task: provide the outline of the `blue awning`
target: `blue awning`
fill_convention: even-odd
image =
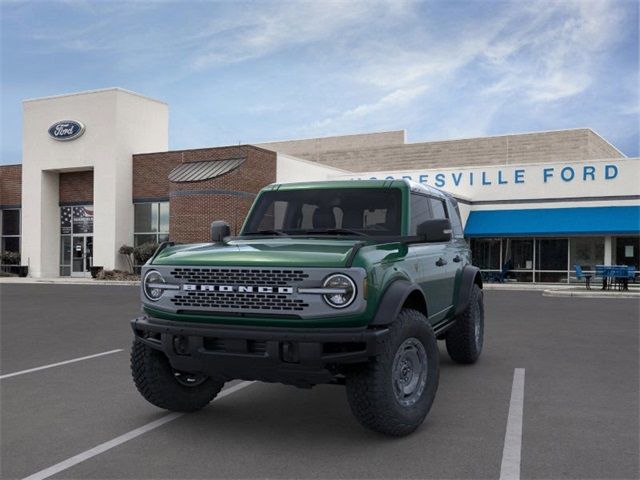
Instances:
[[[595,207],[543,209],[491,210],[471,211],[465,226],[465,236],[474,237],[536,236],[541,235],[585,235],[640,234],[640,206],[620,206],[616,207]]]

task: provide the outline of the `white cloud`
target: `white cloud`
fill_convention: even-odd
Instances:
[[[313,128],[317,128],[324,129],[328,127],[337,128],[347,125],[351,122],[373,114],[378,114],[383,111],[392,110],[409,105],[427,90],[427,86],[424,85],[411,88],[403,88],[395,90],[372,103],[367,103],[359,105],[342,113],[336,117],[329,117],[314,123]]]
[[[399,0],[358,0],[354,1],[334,0],[303,1],[254,4],[232,18],[226,18],[212,22],[199,37],[204,42],[204,46],[200,48],[192,63],[195,68],[200,69],[241,62],[262,57],[286,48],[318,42],[333,41],[335,36],[353,37],[354,29],[358,30],[365,26],[376,28],[376,24],[394,18],[406,15],[406,2]]]
[[[533,102],[544,102],[557,101],[583,92],[592,84],[594,64],[599,54],[613,42],[618,34],[617,27],[622,18],[622,12],[614,2],[581,0],[545,4],[532,15],[528,13],[521,21],[529,19],[537,27],[514,31],[492,44],[485,55],[489,69],[496,80],[484,90],[485,94],[510,95],[528,99]]]
[[[612,1],[575,0],[562,2],[548,1],[541,2],[500,4],[500,15],[457,23],[451,32],[429,25],[410,24],[414,41],[408,41],[403,37],[395,41],[391,38],[379,39],[357,49],[357,55],[363,62],[351,75],[352,81],[377,87],[369,100],[310,125],[309,133],[318,128],[324,134],[330,133],[330,127],[354,130],[361,118],[374,111],[380,118],[405,116],[409,110],[429,111],[428,105],[437,101],[437,97],[469,88],[468,102],[478,105],[473,117],[476,126],[455,128],[482,135],[502,106],[515,102],[537,105],[565,100],[587,91],[593,84],[597,72],[598,62],[619,36],[619,27],[624,14],[620,4]],[[443,124],[452,118],[462,126],[460,110],[467,111],[467,105],[463,104],[456,110],[438,112]],[[399,102],[407,92],[411,92],[411,102]]]

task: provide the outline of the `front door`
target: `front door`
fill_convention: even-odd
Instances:
[[[92,236],[74,236],[72,240],[72,256],[71,275],[82,277],[86,276],[92,263],[92,258],[93,240]]]

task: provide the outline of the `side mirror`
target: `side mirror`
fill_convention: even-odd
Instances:
[[[427,242],[446,242],[451,240],[452,233],[451,224],[449,219],[432,219],[423,222],[417,226],[417,235],[423,238]]]
[[[223,243],[224,238],[230,236],[230,227],[226,222],[222,221],[213,221],[211,225],[211,238],[212,242],[217,243]]]

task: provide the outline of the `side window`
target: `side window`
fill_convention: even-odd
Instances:
[[[459,238],[464,238],[463,228],[461,222],[460,212],[457,201],[453,198],[450,198],[448,204],[448,209],[450,221],[452,226],[453,236]]]
[[[432,216],[429,197],[423,195],[411,194],[410,217],[410,230],[409,235],[416,235],[417,231],[417,226],[421,223],[432,218]]]
[[[435,198],[430,198],[431,207],[433,212],[433,218],[438,219],[442,219],[447,218],[444,203],[441,199]]]

